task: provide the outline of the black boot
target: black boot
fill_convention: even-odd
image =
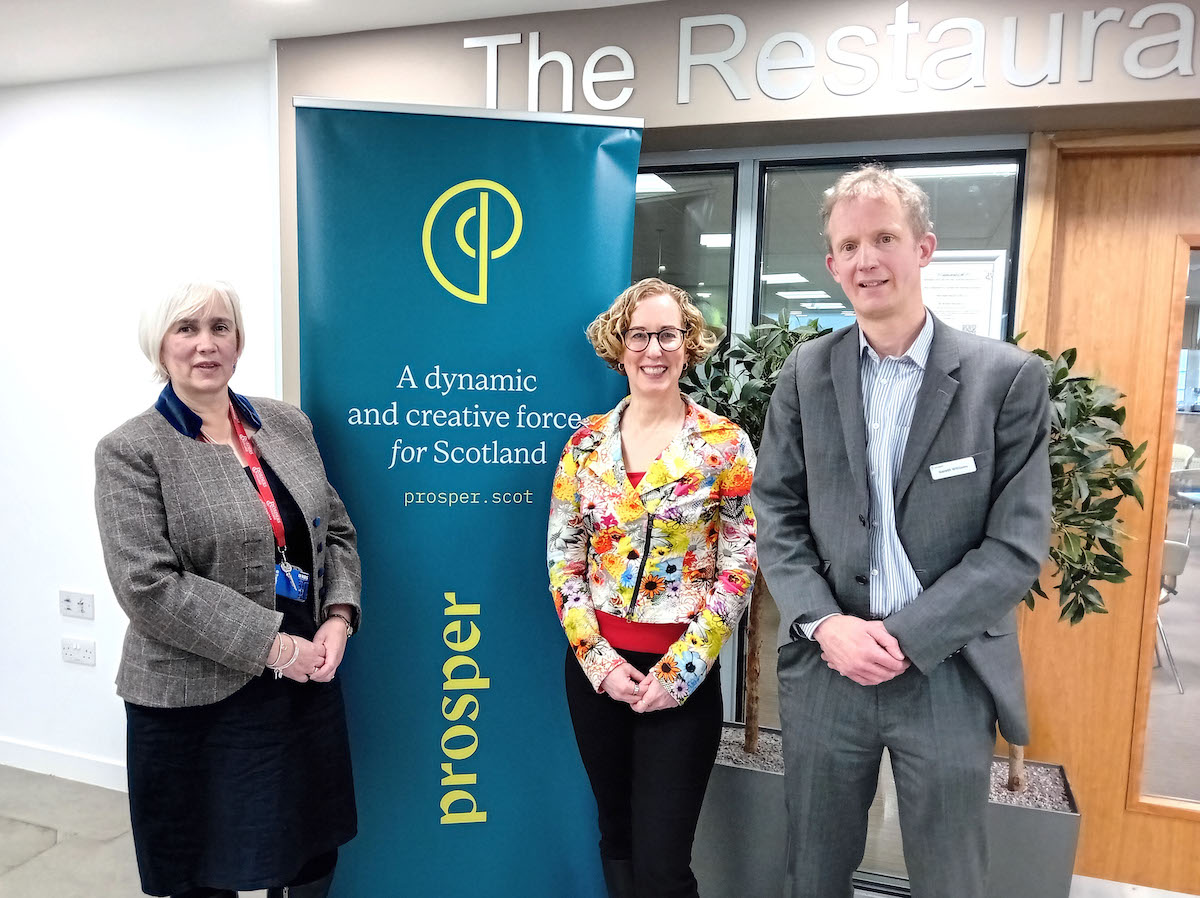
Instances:
[[[602,858],[603,873],[607,888],[609,898],[636,898],[632,862],[628,859],[614,859]]]
[[[272,888],[267,891],[267,898],[327,898],[333,878],[332,871],[323,877],[307,883],[279,888]]]

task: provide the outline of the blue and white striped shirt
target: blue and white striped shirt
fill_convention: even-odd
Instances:
[[[885,618],[911,602],[923,589],[898,536],[894,502],[894,490],[900,471],[914,411],[933,337],[933,318],[926,310],[925,325],[904,355],[881,358],[867,341],[860,328],[860,381],[867,439],[866,454],[870,501],[870,608],[874,618]],[[808,639],[825,618],[801,627]]]

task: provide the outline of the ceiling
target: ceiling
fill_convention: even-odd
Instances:
[[[391,0],[102,0],[0,0],[0,87],[267,58],[270,40],[552,11],[622,5],[645,0]]]

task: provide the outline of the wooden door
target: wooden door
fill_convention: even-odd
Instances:
[[[1102,590],[1111,614],[1093,617],[1073,628],[1057,622],[1057,609],[1048,603],[1021,619],[1033,737],[1028,756],[1065,765],[1081,808],[1082,826],[1076,873],[1189,893],[1200,893],[1200,804],[1142,798],[1140,775],[1167,498],[1187,263],[1191,247],[1200,247],[1200,131],[1137,135],[1036,135],[1032,143],[1022,249],[1018,332],[1026,330],[1025,347],[1042,346],[1054,352],[1076,346],[1080,368],[1127,393],[1127,432],[1132,442],[1151,441],[1142,477],[1146,509],[1125,502],[1127,583]]]

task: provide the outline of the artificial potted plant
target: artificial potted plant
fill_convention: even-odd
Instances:
[[[1108,613],[1096,582],[1122,583],[1130,575],[1123,562],[1118,506],[1127,496],[1144,505],[1137,475],[1144,463],[1145,442],[1135,448],[1123,435],[1125,409],[1119,402],[1124,395],[1089,376],[1073,375],[1076,349],[1068,349],[1055,358],[1042,349],[1032,350],[1046,365],[1052,413],[1049,451],[1052,489],[1052,523],[1048,583],[1057,593],[1060,620],[1076,626],[1090,614]],[[988,823],[989,845],[994,860],[989,874],[989,898],[1018,894],[1037,898],[1066,898],[1070,890],[1080,817],[1064,771],[1057,765],[1039,764],[1026,768],[1023,746],[1010,746],[1007,770],[995,769]],[[1048,598],[1039,578],[1023,598],[1029,609],[1036,609],[1036,596]]]
[[[1052,413],[1050,447],[1053,504],[1049,588],[1057,591],[1061,619],[1076,625],[1089,614],[1107,611],[1094,581],[1122,583],[1129,573],[1123,564],[1118,506],[1127,495],[1143,504],[1137,481],[1146,443],[1136,448],[1124,437],[1122,394],[1090,377],[1072,374],[1077,352],[1071,348],[1055,358],[1043,350],[1034,350],[1046,366]],[[737,729],[728,727],[696,836],[702,845],[710,832],[726,844],[719,850],[697,852],[697,869],[718,895],[723,885],[762,881],[764,873],[775,868],[782,883],[786,827],[777,732],[760,740],[759,701],[763,608],[768,592],[761,573],[757,576],[745,634],[744,725],[739,752],[729,750]],[[1069,885],[1079,818],[1064,774],[1045,765],[1026,768],[1022,746],[1011,746],[1007,772],[996,770],[988,824],[994,864],[989,890],[992,895],[1065,896]],[[831,332],[814,320],[792,329],[784,316],[756,326],[688,372],[681,385],[697,402],[738,423],[758,449],[768,406],[784,361],[797,345]],[[1033,822],[1026,811],[1054,792],[1070,806]],[[1024,598],[1028,607],[1035,608],[1035,596],[1048,596],[1038,579]],[[745,834],[736,848],[724,841],[731,829]],[[1042,855],[1052,870],[1032,859]],[[1028,794],[1032,772],[1036,794]],[[1054,776],[1061,776],[1061,789],[1054,785]]]

